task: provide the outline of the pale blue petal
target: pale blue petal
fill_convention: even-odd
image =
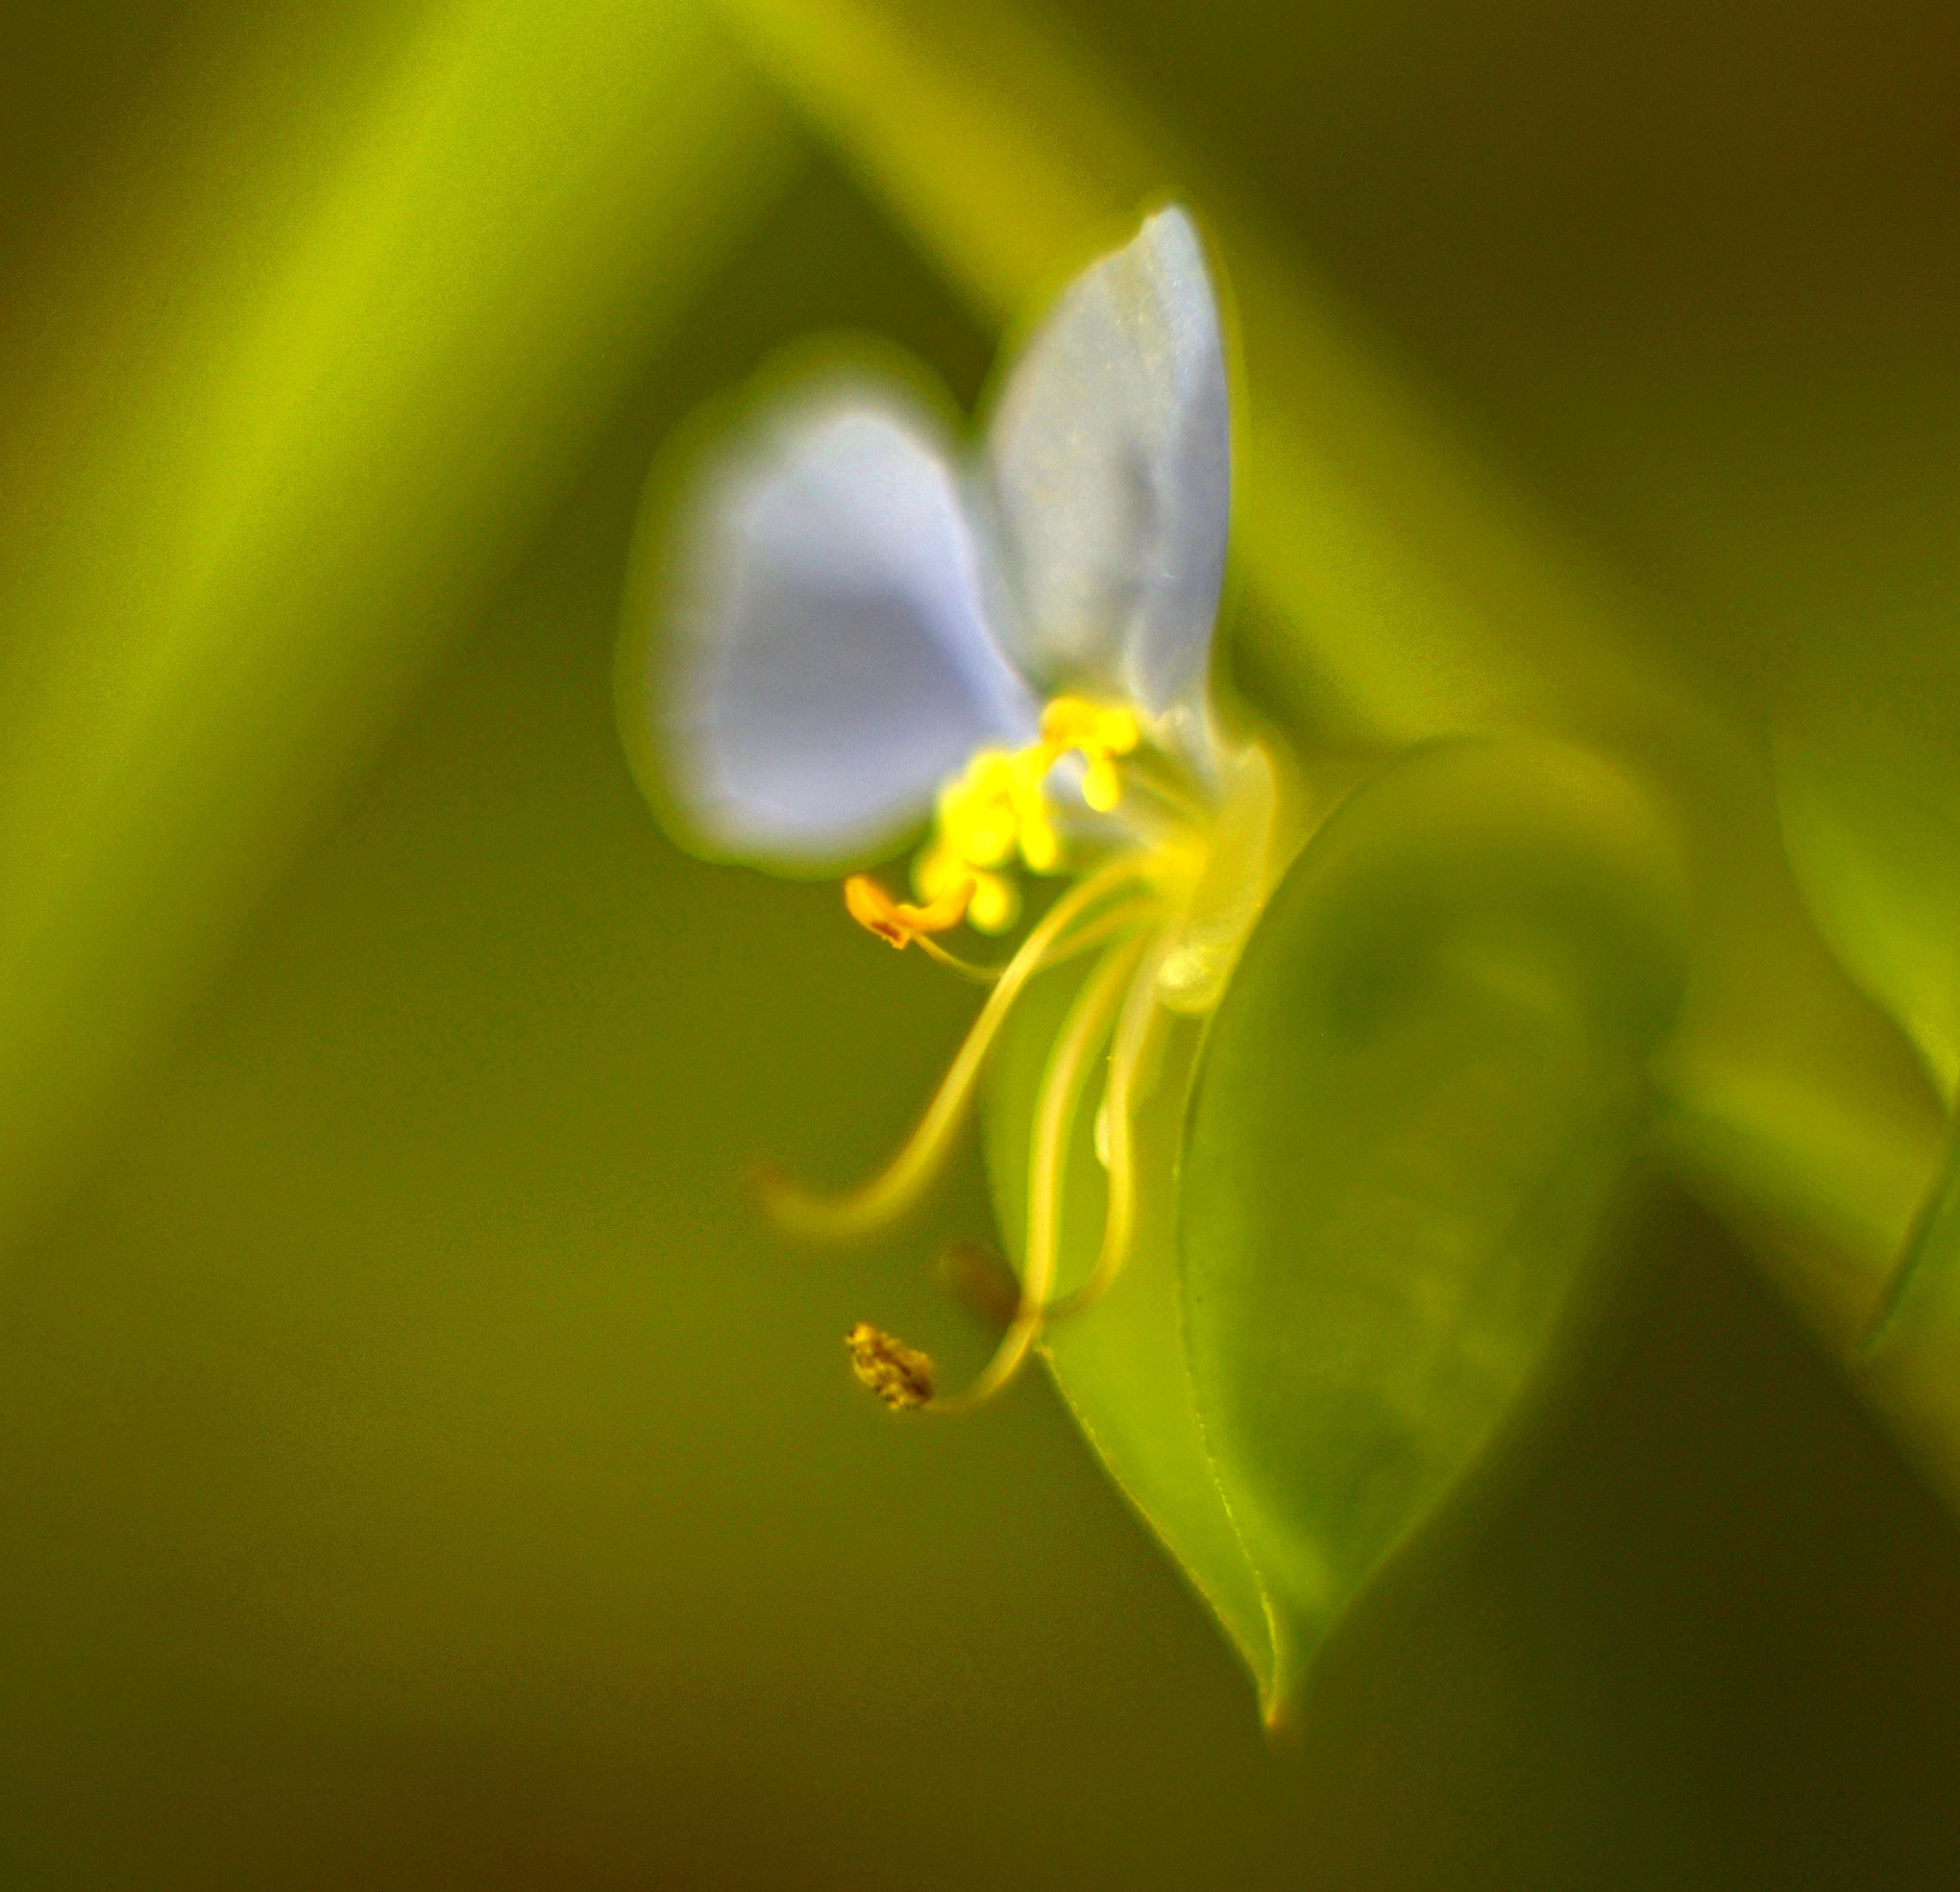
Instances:
[[[1038,713],[987,626],[974,538],[962,506],[946,446],[927,419],[894,391],[833,381],[757,417],[702,482],[680,542],[669,620],[674,630],[653,686],[667,740],[670,781],[690,839],[707,850],[766,865],[818,869],[866,861],[888,851],[927,815],[936,787],[983,745],[1031,740]]]
[[[1150,217],[1129,245],[1094,264],[1070,286],[1008,380],[988,437],[991,490],[1005,582],[1019,604],[1009,651],[1025,673],[1051,684],[1120,690],[1155,716],[1173,711],[1197,727],[1226,552],[1230,498],[1229,401],[1216,306],[1197,233],[1185,211],[1172,208]]]

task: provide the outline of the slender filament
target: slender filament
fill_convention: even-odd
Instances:
[[[1074,1001],[1040,1090],[1031,1144],[1027,1246],[1018,1305],[992,1359],[961,1394],[932,1401],[932,1410],[956,1413],[983,1403],[1008,1383],[1022,1364],[1041,1329],[1053,1282],[1059,1241],[1066,1156],[1089,1068],[1111,1026],[1148,938],[1122,940],[1106,954]]]
[[[764,1178],[765,1201],[779,1224],[791,1232],[816,1239],[845,1239],[867,1233],[906,1211],[928,1185],[959,1125],[989,1049],[1027,980],[1053,957],[1051,950],[1074,923],[1114,892],[1151,873],[1147,855],[1130,851],[1116,856],[1059,897],[999,973],[982,1010],[915,1132],[886,1169],[863,1189],[829,1199],[778,1177]]]
[[[985,965],[970,961],[944,948],[929,936],[920,934],[914,941],[925,954],[940,965],[975,983],[991,985],[997,980],[1005,970],[1005,965]]]
[[[1159,902],[1139,898],[1110,907],[1057,939],[1037,971],[1060,965],[1114,936],[1138,921],[1160,912]],[[969,961],[939,946],[935,940],[921,935],[913,942],[940,965],[975,983],[992,985],[1003,975],[1011,962],[990,965]]]
[[[1075,1315],[1097,1301],[1115,1280],[1127,1259],[1135,1226],[1136,1190],[1133,1118],[1137,1074],[1150,1047],[1151,1034],[1163,1021],[1157,992],[1157,973],[1168,949],[1165,942],[1152,946],[1129,991],[1114,1035],[1104,1106],[1108,1130],[1107,1205],[1103,1234],[1095,1263],[1078,1288],[1053,1301],[1045,1312],[1050,1319]]]

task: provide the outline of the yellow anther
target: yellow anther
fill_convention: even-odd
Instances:
[[[1115,809],[1120,797],[1120,779],[1114,760],[1106,755],[1097,755],[1090,759],[1084,777],[1081,790],[1085,802],[1093,811],[1105,813]]]
[[[1045,874],[1054,872],[1061,861],[1061,848],[1042,783],[1054,758],[1043,745],[1037,745],[1017,757],[1017,808],[1018,819],[1018,843],[1021,858],[1032,871]]]
[[[943,844],[973,867],[988,868],[1005,861],[1016,847],[1021,813],[1022,796],[1016,753],[991,749],[974,754],[964,774],[945,783],[938,798],[938,828]]]
[[[848,877],[844,884],[845,902],[852,920],[901,950],[916,938],[948,930],[966,918],[976,890],[976,879],[969,873],[942,887],[922,905],[897,901],[874,879],[862,873]]]
[[[1005,932],[1014,925],[1019,915],[1020,905],[1019,892],[1013,882],[998,874],[987,874],[977,880],[968,917],[976,931],[996,935]]]
[[[1014,882],[1002,874],[976,866],[942,839],[923,848],[915,860],[912,872],[913,883],[921,901],[932,907],[961,886],[971,889],[964,918],[977,931],[992,934],[1002,933],[1014,924],[1019,914],[1019,893]]]
[[[1116,807],[1122,788],[1115,758],[1134,751],[1141,736],[1136,713],[1127,707],[1099,705],[1083,699],[1066,697],[1053,700],[1042,713],[1041,747],[1049,751],[1050,762],[1072,750],[1081,754],[1086,766],[1082,788],[1083,799],[1090,809],[1105,813]]]

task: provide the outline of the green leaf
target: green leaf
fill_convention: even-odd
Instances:
[[[1275,1659],[1265,1600],[1218,1488],[1205,1445],[1183,1349],[1174,1174],[1199,1027],[1186,1020],[1174,1029],[1156,1090],[1137,1117],[1138,1217],[1129,1260],[1117,1283],[1090,1310],[1049,1326],[1041,1348],[1061,1392],[1115,1482],[1181,1565],[1248,1665],[1263,1699],[1270,1696]],[[983,1133],[998,1218],[1017,1268],[1023,1258],[1030,1139],[1038,1092],[1053,1045],[1088,968],[1079,962],[1041,975],[1024,995],[993,1054],[983,1107]],[[1066,1292],[1087,1275],[1100,1242],[1107,1189],[1093,1147],[1093,1114],[1083,1111],[1066,1167],[1066,1192],[1061,1221],[1058,1286]]]
[[[1558,745],[1458,744],[1418,750],[1352,798],[1318,832],[1271,900],[1214,1020],[1194,1090],[1185,1153],[1181,1200],[1188,1373],[1217,1483],[1269,1609],[1274,1646],[1268,1710],[1286,1710],[1332,1625],[1379,1566],[1481,1462],[1539,1375],[1604,1230],[1641,1132],[1645,1059],[1673,1019],[1683,980],[1685,897],[1670,828],[1641,790],[1590,755]]]
[[[1903,1027],[1948,1105],[1960,1090],[1960,800],[1941,771],[1915,765],[1896,743],[1881,754],[1874,744],[1839,739],[1827,750],[1782,733],[1776,744],[1776,777],[1785,846],[1801,889],[1819,929],[1858,985]]]

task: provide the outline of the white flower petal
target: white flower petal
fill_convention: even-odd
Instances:
[[[1070,286],[1008,380],[988,441],[992,492],[1007,577],[1020,607],[1009,650],[1024,673],[1059,685],[1119,687],[1154,717],[1180,707],[1202,718],[1201,702],[1225,556],[1229,509],[1229,403],[1216,307],[1197,233],[1186,212],[1172,208],[1150,217],[1129,245],[1091,266]]]
[[[674,640],[657,656],[651,708],[665,725],[672,785],[683,818],[706,849],[758,863],[821,870],[885,853],[928,813],[935,788],[985,743],[1025,743],[1036,730],[1036,708],[993,639],[983,612],[977,555],[945,447],[926,419],[894,391],[832,382],[762,415],[702,482],[679,548],[670,613]]]

